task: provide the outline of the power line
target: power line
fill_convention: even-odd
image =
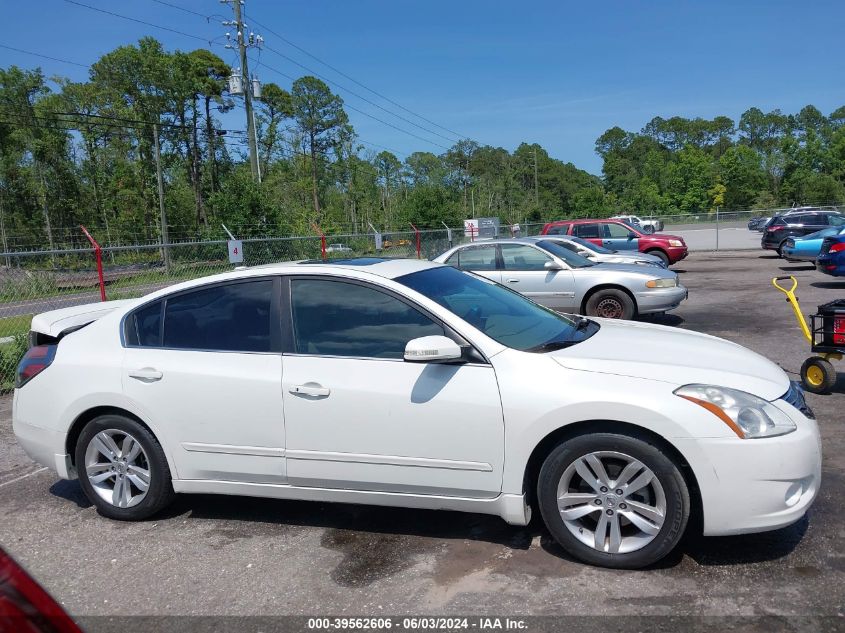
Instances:
[[[13,51],[38,57],[62,63],[68,64],[85,68],[89,68],[89,65],[84,64],[64,59],[53,57],[46,55],[13,47],[8,45],[0,44],[0,48],[2,48]]]
[[[447,132],[459,138],[468,138],[467,136],[440,125],[433,121],[409,109],[362,83],[301,47],[282,36],[265,25],[263,25],[249,15],[246,15],[247,18],[264,30],[272,34],[277,38],[292,47],[296,49],[361,87],[399,108],[438,128]],[[162,0],[155,0],[154,1],[159,2]]]
[[[434,141],[427,139],[407,130],[406,130],[357,108],[349,104],[344,102],[344,107],[348,108],[396,130],[414,137],[425,142],[436,146],[448,151],[450,148]],[[293,81],[297,80],[286,73],[268,65],[260,60],[259,64],[265,68]]]
[[[455,142],[457,139],[451,138],[418,124],[413,121],[386,108],[334,81],[322,75],[316,71],[271,47],[265,43],[264,48],[271,52],[296,65],[308,72],[318,77],[355,97],[360,99],[373,106],[413,126],[451,142]]]
[[[139,19],[116,13],[97,7],[92,6],[75,0],[64,0],[65,2],[94,11],[106,14],[111,16],[130,21],[154,28],[166,31],[210,44],[212,42],[207,38],[205,38],[178,30],[148,22]]]
[[[163,0],[151,0],[158,4],[170,7],[184,12],[190,14],[203,18],[210,22],[213,16],[206,15],[186,8],[181,6],[170,3]]]
[[[167,31],[204,42],[211,46],[216,44],[212,41],[192,34],[162,26],[85,4],[76,0],[64,0],[65,2],[119,18],[146,25],[147,26]],[[450,148],[385,121],[353,106],[345,104],[348,108],[396,130],[414,137],[418,139],[446,150]],[[295,81],[292,77],[261,62],[260,63],[270,70]],[[291,61],[307,70],[316,74],[315,71],[311,70],[292,59]],[[286,59],[291,59],[286,56],[268,47],[268,50],[272,50]],[[352,94],[356,94],[348,89],[343,88]],[[335,85],[339,85],[334,82],[327,80]],[[216,45],[223,46],[221,43]]]

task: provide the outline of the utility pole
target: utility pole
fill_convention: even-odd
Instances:
[[[155,160],[157,176],[158,194],[160,210],[161,238],[162,252],[166,274],[171,273],[171,266],[169,252],[169,245],[168,228],[164,197],[163,178],[160,157],[160,149],[158,129],[158,125],[153,125],[154,147]]]
[[[259,171],[255,121],[253,111],[253,82],[248,69],[248,62],[246,50],[248,46],[260,46],[263,41],[261,37],[251,33],[247,36],[245,30],[247,26],[242,20],[242,6],[245,0],[221,0],[222,3],[232,3],[235,21],[222,23],[226,26],[234,26],[236,30],[236,45],[226,44],[227,48],[237,48],[240,64],[247,123],[247,131],[250,162],[253,179],[260,183],[261,179]]]

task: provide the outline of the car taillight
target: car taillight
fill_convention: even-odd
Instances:
[[[25,631],[35,633],[81,633],[81,630],[56,601],[27,574],[10,556],[0,549],[0,628],[4,631]],[[5,629],[4,624],[11,627]]]
[[[770,226],[766,228],[767,233],[768,232],[775,232],[781,229],[783,227],[779,226]]]
[[[16,387],[20,388],[30,380],[49,366],[52,362],[55,356],[57,345],[38,345],[30,348],[23,357],[18,365],[16,377]]]
[[[828,252],[830,253],[834,253],[838,252],[845,251],[845,242],[840,242],[832,244]]]

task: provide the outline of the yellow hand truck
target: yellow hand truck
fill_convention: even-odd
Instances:
[[[808,391],[819,394],[829,392],[836,382],[837,373],[830,360],[841,360],[845,351],[845,301],[839,300],[818,306],[818,313],[810,316],[810,325],[802,313],[795,293],[798,283],[795,277],[790,275],[772,278],[772,285],[786,295],[786,300],[791,306],[804,336],[810,344],[811,351],[814,355],[806,359],[802,365],[800,372],[803,385]],[[788,288],[778,283],[789,279],[793,284]]]

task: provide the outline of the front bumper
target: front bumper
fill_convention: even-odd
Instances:
[[[818,493],[821,477],[821,444],[817,423],[782,401],[775,401],[774,405],[786,412],[797,423],[797,430],[782,436],[764,439],[716,438],[678,441],[679,448],[697,455],[698,464],[691,464],[697,476],[701,494],[704,518],[703,535],[726,535],[767,531],[787,526],[799,520],[806,512]]]
[[[644,314],[664,312],[677,308],[684,299],[688,298],[688,289],[680,284],[678,287],[659,289],[653,289],[636,294],[637,308],[639,314]]]
[[[669,247],[666,249],[670,262],[670,264],[674,264],[684,259],[688,256],[689,252],[687,246],[683,246],[679,247]]]

